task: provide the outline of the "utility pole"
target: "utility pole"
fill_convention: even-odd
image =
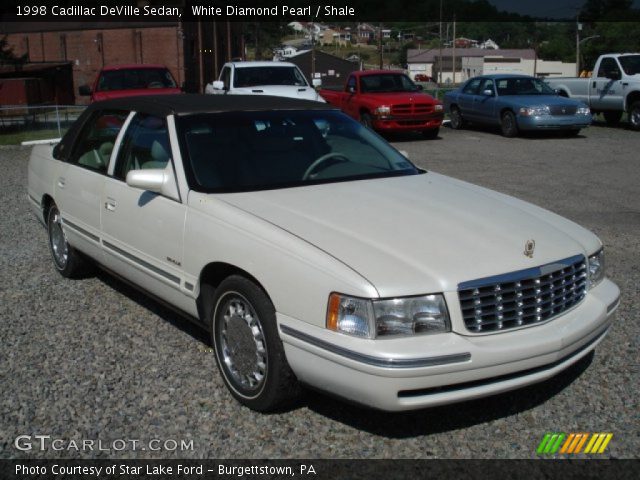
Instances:
[[[457,70],[456,61],[456,44],[455,46],[456,38],[456,18],[454,13],[453,20],[453,30],[452,49],[453,47],[452,54],[452,67],[453,73],[452,84],[455,85],[456,83],[456,68]]]
[[[580,16],[576,15],[576,77],[580,77],[580,32],[582,28],[582,24],[580,23],[579,22],[579,17]]]
[[[443,48],[442,41],[442,0],[440,0],[439,5],[439,50],[438,73],[438,85],[441,85],[442,81],[442,46]]]
[[[311,23],[311,47],[312,45],[311,52],[311,74],[312,82],[315,77],[316,69],[316,49],[315,26],[313,20]]]
[[[383,52],[382,45],[383,47],[382,40],[382,23],[379,23],[378,30],[378,39],[379,59],[379,68],[383,70]]]

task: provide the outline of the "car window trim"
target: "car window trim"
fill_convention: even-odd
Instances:
[[[128,129],[132,120],[135,116],[137,112],[133,109],[129,114],[125,120],[121,129],[116,138],[114,149],[112,153],[107,174],[110,177],[115,178],[114,175],[115,167],[125,133]]]
[[[94,120],[96,121],[100,116],[106,112],[119,112],[126,113],[126,110],[108,109],[96,109],[88,115],[87,119],[84,121],[74,137],[71,152],[64,158],[61,161],[70,165],[90,171],[103,176],[108,176],[115,150],[118,144],[118,140],[124,129],[127,124],[128,116],[124,121],[114,141],[114,149],[111,154],[105,171],[78,163],[76,158],[77,150],[87,128],[92,128]]]
[[[123,143],[125,133],[129,128],[131,123],[137,114],[145,114],[145,112],[131,111],[120,131],[117,138],[117,152],[115,146],[111,158],[107,176],[110,178],[126,185],[126,179],[122,179],[115,176],[115,168],[118,162],[120,154],[120,150]],[[170,160],[172,167],[174,181],[176,184],[179,199],[175,199],[158,193],[157,195],[169,200],[182,204],[182,200],[183,196],[178,182],[174,160],[174,154],[175,150],[172,141],[171,129],[169,122],[169,116],[160,117],[149,113],[148,115],[166,119],[168,139],[172,154]]]

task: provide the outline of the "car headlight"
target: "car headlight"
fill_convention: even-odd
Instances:
[[[450,331],[450,326],[446,304],[442,295],[426,295],[418,297],[408,297],[373,301],[377,337],[400,335],[407,335],[441,333]]]
[[[371,300],[347,296],[335,293],[332,293],[329,298],[327,313],[326,324],[327,328],[342,333],[363,337],[371,338],[372,331],[371,326],[373,315],[373,306]]]
[[[378,300],[364,299],[333,293],[329,297],[326,323],[327,328],[342,333],[368,338],[379,338],[403,335],[430,334],[447,332],[451,330],[446,303],[442,295],[438,294]]]
[[[374,113],[378,116],[386,116],[390,115],[391,111],[391,107],[383,105],[378,107],[374,110]]]
[[[605,276],[605,266],[604,249],[600,249],[598,252],[593,255],[589,256],[588,260],[589,282],[589,287],[592,288],[602,281]]]
[[[441,104],[436,104],[434,107],[434,111],[437,112],[442,112],[444,110],[444,106]]]
[[[550,114],[550,110],[548,106],[537,106],[533,107],[526,107],[520,108],[519,113],[522,116],[533,116],[548,115]]]
[[[587,115],[591,113],[590,108],[588,107],[578,107],[576,111],[576,114],[579,115]]]

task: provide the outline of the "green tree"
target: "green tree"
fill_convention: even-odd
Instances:
[[[20,65],[27,61],[27,54],[20,56],[15,55],[12,47],[8,44],[7,36],[5,34],[0,40],[0,64]]]

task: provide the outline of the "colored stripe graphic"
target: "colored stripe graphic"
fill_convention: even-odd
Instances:
[[[544,435],[536,450],[537,454],[541,454],[552,455],[557,453],[564,454],[577,454],[581,453],[590,454],[602,454],[606,449],[613,436],[613,433],[575,433],[549,432]]]
[[[544,450],[547,443],[551,436],[551,434],[550,433],[546,433],[539,445],[537,449],[537,453],[540,454],[544,453]]]
[[[581,450],[583,446],[587,440],[590,434],[586,433],[582,433],[579,441],[575,447],[575,449],[571,452],[569,453],[580,453]]]
[[[561,449],[560,453],[562,454],[567,453],[568,450],[573,441],[577,434],[571,433],[567,438]]]
[[[605,438],[598,452],[596,452],[600,454],[604,453],[605,450],[611,440],[613,436],[613,434],[612,433],[608,433]]]

